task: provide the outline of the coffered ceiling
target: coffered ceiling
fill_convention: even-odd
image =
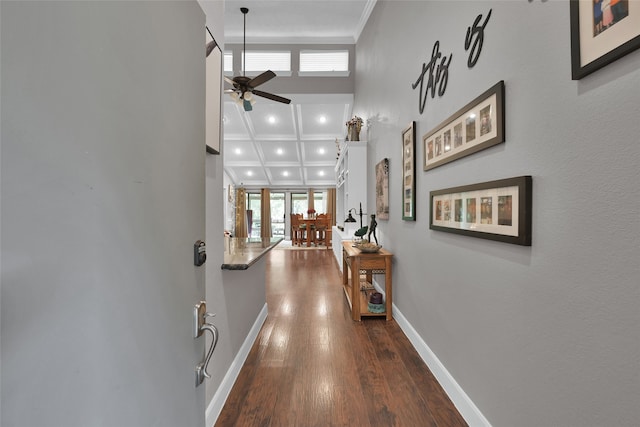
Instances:
[[[236,185],[282,187],[326,187],[335,185],[334,167],[337,155],[336,138],[344,139],[345,124],[351,113],[353,98],[352,94],[296,95],[286,95],[292,99],[292,103],[288,105],[259,99],[260,106],[249,112],[245,112],[233,102],[225,102],[224,113],[224,158],[225,170]]]
[[[234,184],[255,187],[299,188],[308,187],[318,188],[335,186],[334,168],[337,155],[336,139],[343,140],[346,132],[345,122],[351,117],[354,93],[331,93],[331,85],[324,84],[328,89],[318,93],[297,93],[297,84],[288,85],[289,78],[293,81],[295,77],[279,76],[265,86],[265,91],[278,94],[293,100],[289,105],[258,98],[253,110],[248,113],[229,98],[224,98],[223,121],[224,137],[222,150],[225,171]],[[305,0],[283,1],[267,0],[255,1],[225,0],[225,44],[242,43],[242,14],[239,7],[248,7],[247,24],[247,43],[290,44],[355,44],[375,4],[375,0]]]

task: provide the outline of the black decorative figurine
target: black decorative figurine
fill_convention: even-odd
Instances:
[[[377,245],[378,245],[378,243],[375,231],[377,226],[377,222],[375,218],[375,214],[371,214],[371,221],[369,226],[368,239],[370,243],[371,241],[371,235],[373,232],[373,236]]]

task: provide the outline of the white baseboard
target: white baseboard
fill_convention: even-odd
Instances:
[[[268,313],[267,304],[265,304],[262,309],[232,363],[206,410],[206,426],[214,426],[219,416],[233,386],[259,333]]]
[[[393,316],[396,321],[407,337],[436,378],[460,413],[470,427],[491,427],[491,425],[443,365],[413,327],[397,308],[393,303]]]

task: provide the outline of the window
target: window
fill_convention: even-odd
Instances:
[[[284,237],[285,231],[285,193],[270,193],[271,222],[271,229],[273,237]],[[249,222],[248,237],[258,238],[261,237],[261,193],[247,192],[247,210],[252,212],[246,216],[252,215]]]
[[[298,214],[302,214],[306,216],[308,208],[308,192],[302,193],[292,193],[291,195],[292,205],[291,203],[292,209],[292,213]]]
[[[291,193],[292,207],[292,213],[302,214],[306,216],[307,214],[309,204],[308,201],[308,191],[303,193]],[[326,213],[326,192],[314,192],[313,195],[314,208],[317,213]]]
[[[248,237],[261,237],[261,193],[247,193],[247,214],[248,226],[247,231]]]
[[[227,73],[233,73],[233,52],[225,52],[224,55],[224,72]]]
[[[299,75],[324,75],[349,76],[349,54],[348,50],[333,51],[305,50],[300,51],[300,66]]]
[[[243,54],[243,69],[248,73],[260,73],[267,70],[271,70],[280,75],[285,75],[291,72],[291,51],[246,51],[246,56]],[[244,65],[244,61],[246,61],[246,68]]]
[[[325,193],[321,192],[314,192],[313,196],[314,202],[314,209],[315,209],[317,213],[326,213]]]
[[[273,193],[273,191],[270,195],[271,211],[271,219],[272,235],[275,237],[285,237],[285,193]]]

